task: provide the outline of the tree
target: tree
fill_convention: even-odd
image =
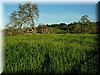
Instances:
[[[89,25],[90,23],[90,21],[88,15],[83,15],[85,16],[82,16],[79,22],[80,22],[81,26],[81,33],[83,29],[82,28],[83,26],[81,25]]]
[[[74,33],[80,33],[81,29],[80,28],[80,24],[78,22],[74,22],[73,25],[74,28],[73,29]]]
[[[85,15],[80,18],[82,19],[80,19],[82,24],[86,24],[90,23],[89,17],[86,15]]]
[[[43,24],[39,24],[37,28],[37,32],[40,33],[44,33],[44,34],[48,33],[48,26]]]
[[[26,26],[27,24],[29,27],[33,26],[31,27],[35,27],[34,20],[37,20],[39,16],[38,5],[37,4],[27,3],[23,3],[25,4],[20,4],[18,8],[18,11],[13,11],[10,16],[10,21],[9,25],[15,27],[16,28],[20,28],[21,30],[21,28]]]

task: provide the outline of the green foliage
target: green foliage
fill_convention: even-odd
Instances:
[[[58,24],[50,24],[52,25],[44,24],[39,24],[35,29],[34,22],[32,22],[30,23],[34,23],[30,25],[34,25],[33,26],[29,28],[31,29],[34,28],[34,32],[33,33],[48,34],[64,34],[71,33],[72,34],[81,33],[96,34],[97,32],[97,27],[96,22],[92,22],[90,21],[88,16],[86,15],[85,15],[81,17],[80,20],[81,21],[71,23],[69,24],[62,23]],[[12,34],[11,32],[12,28],[8,28],[4,30],[6,36],[7,35],[16,35],[14,33],[16,33],[16,29],[15,31],[14,29]],[[16,20],[16,12],[13,12],[11,16],[12,20],[12,23],[16,21],[17,22],[20,22]],[[26,26],[27,27],[23,27],[23,28],[21,32],[22,33],[25,34],[27,33],[28,29],[28,27]],[[29,4],[24,4],[26,5],[23,5],[19,7],[21,12],[22,8],[23,7],[28,6],[27,9],[28,7],[29,9]],[[37,14],[38,17],[39,15],[38,16],[38,9],[37,5],[35,5],[37,6],[33,5],[35,7],[37,8],[33,10],[35,11],[33,12],[36,12],[37,11],[37,13],[34,14]],[[16,23],[15,26],[15,27],[19,25],[19,26],[22,24]],[[31,19],[30,21],[34,21],[32,19],[33,18],[35,18],[31,16],[33,15],[30,15],[32,18]],[[30,24],[28,23],[29,21],[29,19],[27,22],[29,26]],[[24,22],[24,25],[25,25],[26,22]],[[32,7],[32,6],[31,4],[30,7]],[[32,11],[33,9],[30,8]],[[23,10],[25,10],[24,7]],[[25,28],[27,29],[25,30],[24,28]],[[13,23],[12,25],[14,25]],[[17,31],[19,32],[19,30]],[[19,34],[21,34],[19,33],[17,33]]]
[[[10,15],[10,17],[8,27],[10,26],[16,28],[20,28],[20,29],[26,26],[26,24],[30,26],[34,26],[34,20],[36,20],[39,16],[38,6],[39,5],[35,4],[29,2],[27,3],[19,4],[18,9],[19,10],[13,11],[12,12]]]
[[[84,23],[78,22],[74,22],[69,24],[68,25],[63,23],[59,24],[43,25],[39,25],[37,28],[37,33],[42,33],[49,34],[47,33],[52,34],[61,34],[72,33],[76,34],[77,33],[82,33],[95,34],[97,33],[97,26],[95,22],[85,23],[87,22]]]
[[[19,35],[20,34],[21,35],[27,33],[27,30],[25,29],[15,29],[12,27],[10,27],[4,30],[4,35],[12,35],[10,36],[15,35]]]
[[[88,25],[90,22],[88,15],[85,15],[81,17],[80,21],[83,25],[84,24]]]
[[[4,64],[5,62],[4,70],[5,74],[7,72],[16,72],[23,71],[23,72],[27,71],[42,72],[40,71],[48,72],[65,73],[65,72],[70,73],[74,72],[87,73],[96,73],[97,71],[97,66],[96,68],[97,60],[97,52],[96,41],[97,36],[93,34],[58,34],[40,34],[30,35],[26,34],[28,35],[22,35],[10,36],[6,36],[4,40],[4,61],[5,59]]]
[[[37,33],[42,33],[46,34],[48,31],[48,27],[45,25],[43,25],[39,24],[37,28]]]

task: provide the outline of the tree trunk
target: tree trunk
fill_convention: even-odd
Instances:
[[[82,30],[82,24],[81,27],[81,34],[82,32],[83,28]]]
[[[32,28],[34,31],[34,35],[36,32],[36,30],[35,25],[33,19],[32,20]]]

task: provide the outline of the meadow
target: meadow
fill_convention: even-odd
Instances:
[[[39,72],[47,72],[64,73],[78,72],[81,73],[96,73],[97,71],[97,59],[98,55],[97,50],[97,38],[96,34],[31,34],[27,34],[25,35],[20,35],[8,36],[4,36],[4,62],[5,66],[4,67],[4,71],[5,73],[12,72],[18,72],[22,71],[24,72],[28,71]]]

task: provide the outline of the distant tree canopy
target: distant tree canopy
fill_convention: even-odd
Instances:
[[[85,15],[81,17],[80,21],[82,24],[86,24],[90,23],[90,21],[88,15]]]
[[[23,3],[25,4],[20,4],[17,11],[13,11],[10,16],[10,23],[7,25],[15,28],[20,28],[20,29],[25,26],[27,25],[30,26],[34,26],[35,24],[34,25],[34,20],[36,20],[39,16],[38,5],[37,4],[27,3]]]
[[[88,16],[87,15],[83,15],[85,16],[82,16],[78,22],[74,22],[69,24],[64,23],[56,24],[40,24],[36,27],[36,31],[34,32],[41,34],[65,34],[69,33],[73,34],[73,33],[75,34],[82,33],[97,34],[97,22],[92,22],[90,21]],[[35,24],[34,25],[34,20],[39,16],[38,12],[38,8],[37,5],[23,4],[24,5],[19,5],[19,11],[16,11],[12,12],[11,17],[10,15],[11,19],[11,21],[10,19],[12,25],[13,25],[12,27],[8,27],[8,29],[5,29],[5,34],[8,35],[24,34],[26,34],[28,29],[29,29],[31,28],[32,31],[32,28]],[[21,29],[22,26],[26,24],[27,24],[31,27],[29,27],[27,29],[24,27]],[[15,29],[13,29],[13,27],[17,28],[17,30]],[[30,32],[34,33],[31,31],[30,31]]]
[[[60,34],[73,33],[88,33],[93,34],[97,33],[97,29],[96,22],[91,22],[89,19],[88,15],[83,15],[85,16],[82,16],[78,22],[74,22],[69,24],[63,23],[58,24],[54,24],[48,25],[49,24],[43,25],[45,24],[41,25],[40,25],[37,27],[38,31],[37,29],[38,33],[42,33],[41,29],[42,30],[46,30],[46,33],[51,33]],[[44,27],[46,28],[43,28]]]

